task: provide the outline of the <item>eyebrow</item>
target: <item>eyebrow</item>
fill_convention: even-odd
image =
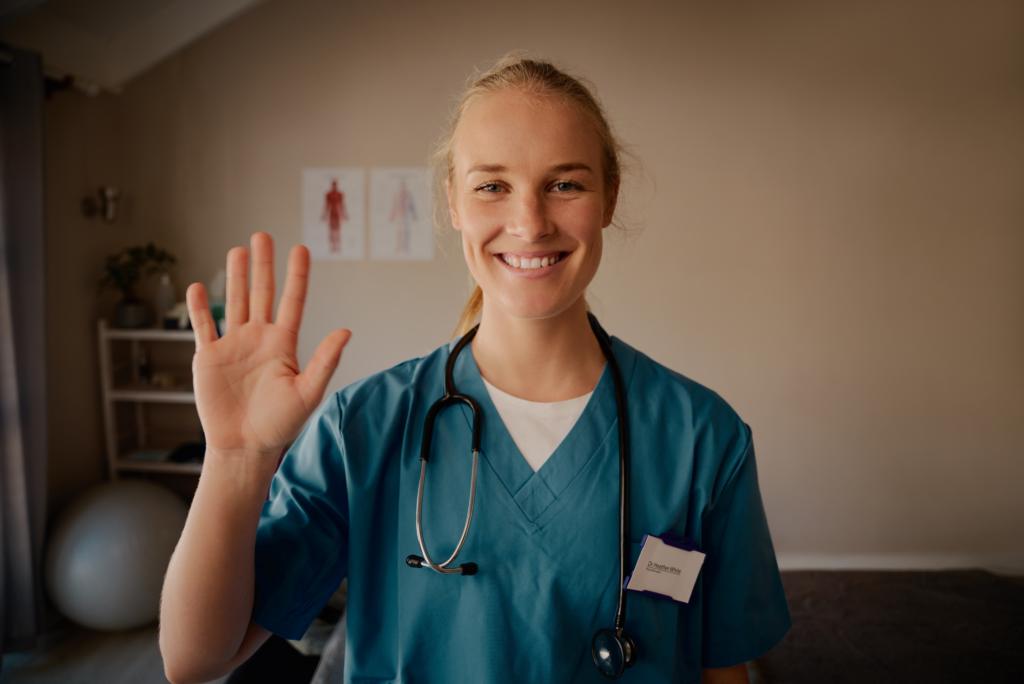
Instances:
[[[498,164],[482,164],[471,167],[466,174],[468,175],[475,173],[498,173],[508,171],[506,166]],[[578,170],[593,172],[593,170],[586,164],[578,162],[572,162],[558,165],[550,169],[550,172],[566,172]]]
[[[586,164],[577,162],[575,163],[569,163],[556,166],[551,170],[554,172],[566,172],[578,170],[582,170],[590,172],[594,171]]]
[[[494,173],[506,171],[506,167],[502,165],[492,165],[482,164],[471,167],[468,171],[467,175],[480,172],[487,173]]]

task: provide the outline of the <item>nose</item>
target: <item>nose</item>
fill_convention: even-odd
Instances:
[[[555,228],[547,213],[543,198],[535,193],[521,193],[513,198],[513,211],[506,229],[509,234],[531,243],[536,242],[548,236],[554,232]]]

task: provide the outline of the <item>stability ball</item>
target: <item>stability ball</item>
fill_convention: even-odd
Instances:
[[[157,618],[162,582],[172,553],[184,527],[187,509],[181,499],[168,489],[147,481],[120,481],[98,486],[77,499],[61,516],[51,535],[45,561],[45,580],[49,595],[60,611],[71,620],[86,627],[102,630],[128,629],[150,623]]]

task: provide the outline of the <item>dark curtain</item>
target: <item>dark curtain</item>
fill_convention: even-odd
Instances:
[[[45,255],[44,218],[43,130],[44,80],[40,55],[0,44],[0,643],[3,652],[32,649],[43,617],[42,560],[46,486],[46,416],[44,259]]]

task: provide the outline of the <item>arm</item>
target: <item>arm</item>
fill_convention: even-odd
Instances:
[[[222,676],[248,658],[270,634],[251,621],[255,582],[255,537],[263,503],[284,446],[293,440],[318,404],[350,333],[336,330],[321,343],[305,372],[299,374],[295,351],[309,268],[308,250],[293,247],[276,323],[270,323],[274,296],[272,240],[261,233],[252,238],[253,282],[251,294],[247,292],[248,251],[239,247],[228,253],[227,334],[218,340],[202,285],[190,286],[187,297],[197,344],[193,365],[196,402],[207,440],[206,460],[186,525],[168,568],[161,599],[160,645],[168,680],[177,684],[208,681]]]
[[[241,459],[233,459],[208,449],[201,478],[182,536],[171,560],[162,592],[160,643],[167,679],[175,684],[210,681],[226,674],[246,660],[268,637],[270,633],[251,621],[255,584],[254,561],[255,535],[262,505],[273,471],[262,462],[250,469]]]
[[[701,680],[702,684],[749,684],[748,672],[744,663],[733,667],[714,669],[702,669],[702,673]]]

